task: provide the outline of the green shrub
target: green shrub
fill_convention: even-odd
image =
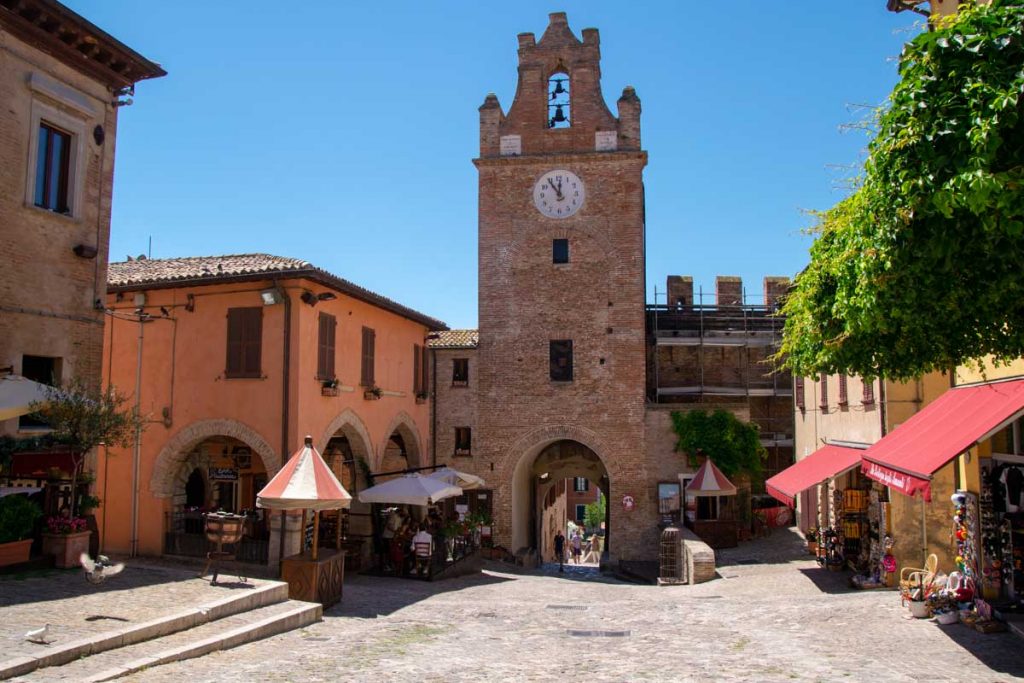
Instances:
[[[0,543],[6,543],[25,539],[31,536],[36,519],[42,515],[42,510],[34,503],[28,500],[26,495],[17,494],[0,497]]]

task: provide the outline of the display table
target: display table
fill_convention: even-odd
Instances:
[[[289,599],[321,603],[326,609],[342,599],[345,551],[321,549],[317,560],[313,560],[309,551],[285,558],[281,561],[281,579],[289,584]]]

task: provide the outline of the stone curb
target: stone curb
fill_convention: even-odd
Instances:
[[[0,662],[0,680],[25,674],[40,668],[58,666],[83,657],[170,634],[231,615],[288,600],[288,585],[281,582],[270,582],[236,596],[228,596],[185,611],[152,620],[123,629],[105,632],[64,643],[36,656],[23,656]]]
[[[295,608],[283,613],[269,617],[193,643],[170,649],[155,655],[138,659],[117,667],[113,667],[85,679],[85,683],[97,683],[113,680],[152,667],[202,656],[220,650],[227,649],[316,623],[322,619],[322,604],[302,602]]]

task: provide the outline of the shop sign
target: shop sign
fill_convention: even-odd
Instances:
[[[906,495],[912,496],[918,491],[922,491],[925,501],[931,500],[930,482],[880,465],[874,462],[865,461],[863,471],[866,476]]]
[[[633,496],[627,494],[623,496],[622,501],[622,506],[624,511],[629,512],[633,511],[635,508],[635,500]]]
[[[209,479],[212,481],[238,481],[238,469],[234,468],[210,467],[209,470]]]

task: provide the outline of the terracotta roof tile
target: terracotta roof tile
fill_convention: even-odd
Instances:
[[[428,348],[443,349],[476,348],[479,342],[479,334],[477,329],[457,329],[453,330],[436,331],[431,334],[437,334],[437,337],[428,341]]]
[[[108,291],[123,291],[193,285],[206,285],[229,281],[253,281],[281,275],[299,278],[307,278],[320,284],[420,323],[432,329],[448,330],[445,323],[400,304],[393,300],[363,288],[303,260],[259,253],[233,255],[155,259],[138,258],[123,262],[111,262],[108,268]]]

